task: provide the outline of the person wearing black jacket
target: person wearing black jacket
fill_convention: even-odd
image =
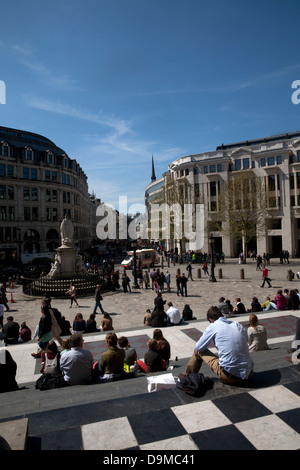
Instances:
[[[154,301],[154,310],[152,311],[151,318],[149,322],[150,326],[155,327],[162,327],[166,325],[166,314],[164,311],[164,305],[166,302],[166,300],[163,300],[161,292],[160,291]]]
[[[4,343],[7,344],[16,344],[18,343],[19,335],[19,330],[20,328],[18,323],[14,321],[13,317],[8,315],[7,319],[7,323],[4,325],[2,330]]]
[[[100,285],[98,285],[96,286],[95,295],[95,304],[93,312],[93,314],[96,314],[97,307],[99,307],[103,315],[105,313],[103,308],[101,304],[101,300],[103,300],[100,290]]]
[[[18,390],[19,388],[16,380],[17,364],[13,359],[9,351],[5,349],[3,349],[0,354],[1,354],[0,369],[0,393]],[[1,357],[4,356],[6,357]]]

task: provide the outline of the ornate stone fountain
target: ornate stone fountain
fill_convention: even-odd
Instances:
[[[110,290],[110,278],[104,273],[89,273],[84,264],[82,257],[79,253],[79,249],[74,244],[74,229],[71,220],[65,216],[60,226],[61,246],[56,249],[55,259],[48,274],[40,277],[39,279],[32,280],[23,284],[23,292],[28,295],[35,296],[41,296],[46,293],[52,297],[65,297],[71,282],[75,285],[78,296],[90,295],[94,293],[95,289],[99,283],[102,287],[101,291]]]

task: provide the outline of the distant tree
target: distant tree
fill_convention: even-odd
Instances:
[[[242,242],[243,262],[246,263],[247,253],[247,243],[265,230],[265,226],[268,215],[268,208],[274,207],[274,198],[271,196],[266,187],[264,178],[256,176],[251,170],[231,175],[225,184],[220,194],[219,205],[220,210],[219,215],[222,220],[221,231],[228,236]]]

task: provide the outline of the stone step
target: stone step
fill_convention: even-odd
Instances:
[[[0,446],[1,450],[7,449],[7,444],[11,450],[26,450],[27,439],[28,435],[28,421],[27,417],[22,419],[19,419],[0,423],[0,438],[2,438],[0,442]]]

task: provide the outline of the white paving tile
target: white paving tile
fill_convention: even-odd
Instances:
[[[138,444],[131,427],[126,417],[123,417],[115,419],[93,423],[81,427],[83,446],[84,450],[120,450],[137,446]]]
[[[160,450],[163,451],[188,451],[186,450],[194,451],[199,450],[195,443],[188,434],[187,435],[179,436],[172,438],[153,442],[139,446],[140,450],[144,450],[147,451],[151,450],[156,451]]]
[[[171,408],[171,409],[188,433],[198,432],[214,428],[231,424],[231,422],[210,400],[206,400],[206,401],[177,406]]]
[[[277,413],[300,407],[300,397],[296,394],[289,390],[285,387],[281,385],[269,387],[267,388],[254,390],[249,392],[250,396],[251,395],[260,402],[267,408],[274,413]]]
[[[251,443],[255,446],[257,450],[296,450],[300,448],[300,435],[274,414],[234,424]]]

